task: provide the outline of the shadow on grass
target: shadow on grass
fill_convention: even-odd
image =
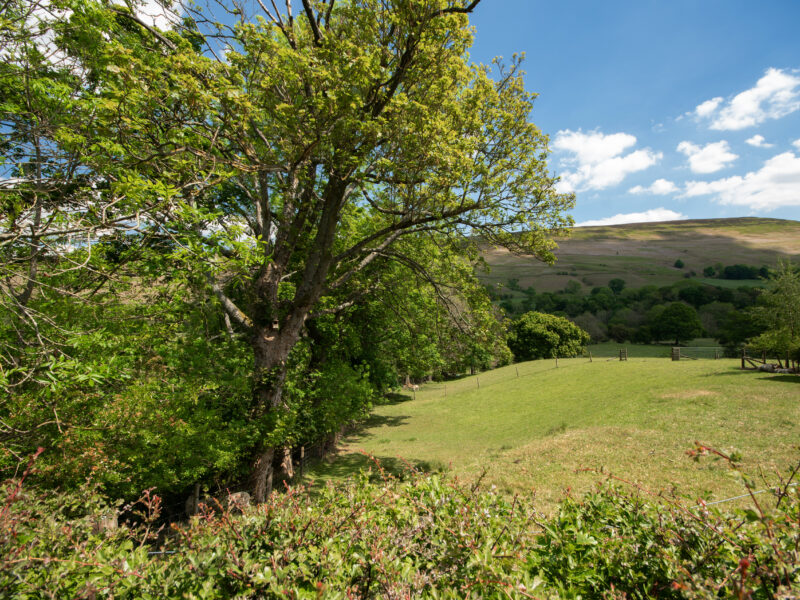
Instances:
[[[306,483],[313,482],[310,487],[311,491],[322,488],[328,480],[344,480],[357,475],[361,472],[368,472],[370,481],[376,482],[388,479],[403,481],[409,478],[414,471],[425,473],[440,473],[448,471],[449,467],[440,461],[429,461],[383,456],[371,456],[358,452],[351,452],[344,454],[334,454],[309,465],[308,471],[304,477]]]
[[[413,395],[406,393],[389,393],[379,400],[375,402],[376,405],[383,406],[387,406],[399,404],[409,401],[413,400]]]
[[[756,375],[759,381],[766,381],[790,383],[800,383],[800,375],[786,374],[772,374],[751,370],[743,370],[737,367],[727,371],[712,373],[708,373],[703,376],[708,377],[730,376],[741,375]]]
[[[780,375],[766,375],[759,377],[759,380],[766,381],[780,382],[789,383],[800,383],[800,375],[782,374]]]
[[[743,370],[738,367],[733,367],[729,369],[729,370],[704,374],[703,376],[706,377],[732,376],[739,375],[751,375],[759,373],[754,370]]]
[[[367,436],[372,434],[368,434],[366,430],[381,427],[395,427],[403,425],[411,418],[407,415],[386,416],[372,413],[368,417],[345,436],[348,440],[357,439],[362,439]]]

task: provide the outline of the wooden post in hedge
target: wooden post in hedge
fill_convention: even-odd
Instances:
[[[627,347],[619,350],[619,357],[620,361],[627,361],[628,357]]]

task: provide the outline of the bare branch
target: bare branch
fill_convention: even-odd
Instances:
[[[451,7],[441,10],[433,16],[448,14],[465,14],[472,13],[473,11],[482,0],[473,0],[468,6],[464,7]]]
[[[253,321],[240,309],[236,305],[225,293],[221,285],[216,282],[212,282],[211,285],[212,290],[222,305],[228,315],[240,325],[249,331],[253,328]]]
[[[131,20],[146,30],[159,41],[173,51],[177,50],[175,44],[165,37],[154,28],[148,25],[131,12],[122,9],[114,5],[110,5],[109,8],[114,12]]]
[[[310,4],[309,0],[302,0],[303,6],[314,36],[315,40],[315,45],[319,46],[321,42],[322,35],[318,26],[317,20],[315,19],[312,8]]]

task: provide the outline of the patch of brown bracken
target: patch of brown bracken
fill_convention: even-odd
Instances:
[[[696,390],[687,390],[661,395],[661,399],[679,399],[681,400],[712,396],[718,395],[718,393],[713,391],[698,389]]]

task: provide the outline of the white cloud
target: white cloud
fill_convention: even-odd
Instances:
[[[636,144],[636,137],[627,133],[604,134],[598,131],[586,133],[579,131],[563,130],[558,132],[553,145],[555,150],[572,154],[560,162],[566,169],[559,184],[560,191],[569,191],[593,189],[603,189],[618,184],[629,174],[643,170],[653,165],[662,158],[662,153],[656,153],[649,149],[636,150],[627,154],[623,154]]]
[[[717,202],[724,205],[746,206],[754,210],[770,211],[781,207],[792,206],[800,206],[800,157],[789,151],[775,156],[765,162],[760,170],[748,173],[744,176],[735,176],[708,182],[702,181],[687,181],[684,195],[688,197],[714,195]]]
[[[72,10],[53,5],[50,0],[40,0],[25,16],[25,28],[33,33],[30,39],[51,65],[64,65],[68,59],[67,55],[58,48],[55,41],[54,23],[66,21],[73,14]],[[165,30],[170,29],[181,21],[181,13],[174,9],[165,7],[162,0],[139,0],[134,6],[137,15],[145,24]],[[0,49],[0,60],[8,62],[15,62],[15,58],[7,46]],[[175,3],[175,7],[179,11],[183,10],[181,3]],[[79,68],[73,64],[73,70],[77,73]]]
[[[631,223],[638,223],[668,221],[686,219],[687,216],[671,210],[661,207],[642,212],[634,213],[618,214],[608,218],[587,221],[576,224],[576,227],[597,226],[602,226]]]
[[[778,119],[800,109],[800,77],[793,71],[770,68],[757,82],[755,86],[738,94],[725,104],[720,97],[703,102],[694,111],[698,118],[711,120],[710,128],[716,130],[738,130],[753,126],[770,119]]]
[[[656,179],[649,187],[644,187],[640,185],[634,187],[629,190],[629,193],[636,194],[667,195],[678,191],[678,187],[671,181],[664,179]]]
[[[606,135],[598,131],[587,133],[580,131],[563,130],[558,132],[554,145],[554,148],[571,152],[576,155],[577,160],[582,163],[598,163],[618,155],[636,143],[636,137],[630,134],[618,133]]]
[[[717,97],[706,101],[697,106],[694,112],[697,117],[704,118],[709,116],[717,109],[724,99],[721,97]]]
[[[145,0],[137,4],[137,16],[148,25],[155,26],[162,30],[166,30],[170,29],[176,24],[180,22],[180,15],[173,10],[167,8],[158,0]],[[181,3],[176,3],[178,7]]]
[[[800,139],[793,141],[792,143],[794,146],[800,150]]]
[[[708,144],[702,147],[687,141],[683,141],[677,146],[677,150],[685,154],[688,158],[690,169],[695,173],[712,173],[720,170],[726,167],[731,162],[737,159],[739,156],[731,152],[728,141],[722,141]]]
[[[755,147],[768,148],[773,147],[775,144],[766,143],[764,136],[760,135],[761,134],[756,134],[744,142]]]

